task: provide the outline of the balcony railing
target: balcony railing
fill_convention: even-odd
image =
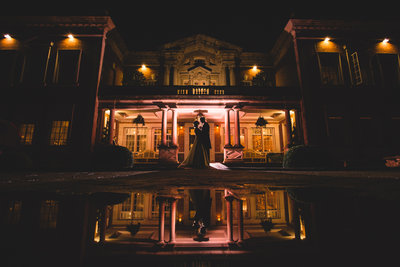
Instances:
[[[99,93],[100,98],[106,99],[108,98],[142,96],[177,96],[181,97],[200,96],[212,96],[216,97],[231,96],[266,96],[276,98],[283,98],[298,99],[299,93],[299,89],[295,87],[271,87],[239,86],[112,86],[110,87],[106,87],[100,88]]]

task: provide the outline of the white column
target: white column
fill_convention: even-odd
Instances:
[[[159,222],[158,229],[159,227],[158,242],[160,244],[164,244],[164,233],[165,215],[165,198],[160,197],[159,199],[158,197],[159,203]]]
[[[234,135],[235,147],[241,147],[240,140],[240,115],[239,113],[240,109],[236,108],[234,109],[235,117],[235,124]]]
[[[178,128],[177,121],[177,116],[178,114],[177,109],[173,108],[172,111],[172,145],[174,146],[178,146],[178,131],[177,126]]]
[[[290,109],[285,109],[285,117],[286,135],[287,145],[290,145],[292,143],[291,128]]]
[[[161,146],[167,146],[167,120],[168,112],[167,114],[168,109],[166,108],[162,108],[162,117],[161,134]]]
[[[232,146],[230,142],[230,115],[229,113],[231,109],[229,108],[225,108],[225,147],[230,147]]]
[[[170,201],[171,201],[170,214],[170,237],[169,244],[174,244],[176,240],[176,209],[177,199],[173,198],[171,198]]]
[[[114,137],[115,133],[115,109],[110,109],[109,126],[109,143],[112,144],[113,144]]]
[[[227,229],[227,241],[229,242],[233,242],[233,220],[232,207],[232,203],[234,198],[231,196],[227,196],[225,197],[226,201],[226,209],[227,215],[226,219]]]

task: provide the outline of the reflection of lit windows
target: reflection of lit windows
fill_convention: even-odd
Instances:
[[[281,218],[280,204],[279,197],[279,193],[274,191],[267,190],[265,193],[259,194],[256,195],[256,218],[268,218],[277,219]]]
[[[144,194],[142,193],[133,193],[121,204],[120,205],[120,209],[119,218],[122,219],[143,219],[144,217]]]
[[[50,138],[50,145],[61,146],[67,145],[68,136],[69,122],[70,121],[52,121],[52,126]]]
[[[20,128],[19,129],[20,139],[20,143],[23,145],[30,145],[32,144],[34,128],[34,124],[21,124]]]
[[[58,202],[54,200],[46,200],[42,202],[40,213],[40,228],[47,229],[52,229],[56,228],[57,220],[58,206]]]
[[[6,220],[6,224],[11,225],[15,225],[19,223],[20,222],[21,212],[22,201],[18,200],[13,200],[8,203],[8,207]]]

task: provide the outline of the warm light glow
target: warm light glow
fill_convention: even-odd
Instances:
[[[72,34],[68,34],[68,36],[67,36],[70,40],[74,40],[75,39],[73,35]]]
[[[147,69],[146,65],[144,64],[142,64],[141,69],[143,70]]]
[[[10,40],[13,38],[8,34],[4,34],[4,38]]]
[[[329,37],[325,37],[324,42],[329,42],[330,40],[330,38]]]
[[[218,222],[221,221],[221,215],[217,215],[217,220]]]
[[[390,39],[386,38],[381,42],[385,44],[389,42],[389,40]]]
[[[182,222],[182,217],[178,217],[178,222]]]
[[[254,66],[253,66],[252,70],[255,71],[259,70],[258,69],[256,65]]]

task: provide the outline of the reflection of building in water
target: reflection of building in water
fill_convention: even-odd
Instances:
[[[285,223],[289,220],[288,215],[288,200],[287,195],[284,190],[269,190],[265,190],[241,195],[244,223],[247,224],[259,224],[261,219],[270,218],[276,223]],[[140,193],[136,192],[131,194],[124,202],[113,206],[112,221],[113,225],[122,225],[139,222],[143,225],[157,225],[159,216],[159,204],[155,194],[151,193]],[[176,221],[181,224],[186,225],[191,225],[194,219],[195,211],[193,204],[189,196],[189,189],[179,189],[178,192],[180,196],[177,200]],[[226,224],[226,205],[224,189],[210,189],[210,195],[212,199],[211,208],[211,225]],[[237,215],[237,205],[232,205],[232,212],[235,220]],[[165,210],[168,218],[170,215],[170,207],[167,204]]]

